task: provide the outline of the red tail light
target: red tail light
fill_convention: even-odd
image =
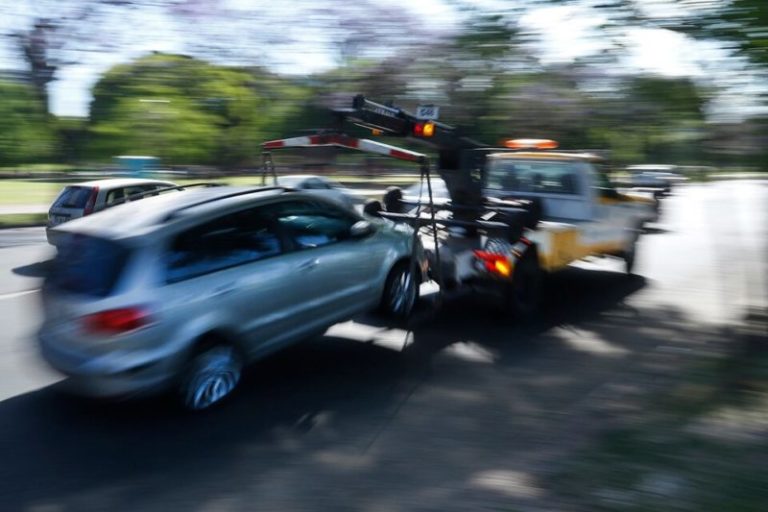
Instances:
[[[483,264],[485,269],[489,272],[505,277],[509,277],[512,272],[512,265],[508,258],[502,254],[488,252],[477,250],[473,253]]]
[[[104,311],[85,316],[83,319],[86,330],[94,334],[106,334],[111,335],[125,333],[139,328],[148,325],[151,321],[149,313],[144,309],[136,307],[129,307]]]
[[[84,215],[88,215],[92,213],[94,209],[99,190],[99,186],[94,186],[92,189],[89,197],[84,208]]]

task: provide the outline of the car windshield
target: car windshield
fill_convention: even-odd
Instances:
[[[84,235],[65,233],[57,245],[57,254],[54,260],[47,278],[46,286],[71,293],[100,297],[105,297],[111,293],[128,259],[130,251],[127,247],[112,241]]]
[[[54,202],[53,207],[70,208],[84,208],[90,195],[92,189],[90,187],[78,186],[67,186],[60,194]]]
[[[291,176],[282,176],[277,178],[277,182],[279,186],[282,186],[292,188],[300,188],[306,179],[305,177]]]

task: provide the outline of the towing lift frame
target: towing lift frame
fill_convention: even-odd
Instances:
[[[456,227],[461,228],[472,234],[469,238],[477,242],[473,252],[473,269],[497,283],[501,281],[511,282],[515,266],[526,254],[531,244],[524,235],[524,229],[519,221],[511,223],[508,216],[512,213],[527,213],[516,204],[502,201],[490,204],[442,204],[436,208],[433,193],[430,160],[428,155],[367,139],[356,138],[342,133],[323,133],[313,135],[273,140],[262,143],[262,184],[266,185],[267,176],[271,175],[277,184],[277,176],[271,151],[293,148],[337,147],[377,154],[418,164],[420,168],[420,190],[415,206],[409,213],[376,210],[375,215],[397,222],[405,222],[413,228],[413,250],[412,265],[416,265],[418,244],[423,228],[429,226],[431,232],[430,243],[434,245],[434,260],[428,275],[439,285],[438,300],[442,302],[451,283],[462,281],[456,277],[460,274],[455,271],[450,284],[444,279],[442,251],[450,253],[455,249],[450,247],[451,231],[445,228]],[[449,211],[454,218],[436,218],[437,210]],[[427,186],[427,206],[421,201],[424,182]],[[448,233],[447,242],[441,242],[439,235],[441,229]],[[480,246],[481,233],[485,233],[487,240],[486,246]],[[499,214],[506,222],[490,220]],[[448,263],[457,268],[457,257]],[[429,212],[422,211],[425,205]],[[423,213],[428,213],[428,218],[423,217]],[[498,233],[503,234],[500,240]]]
[[[367,139],[355,138],[338,132],[273,140],[262,143],[262,185],[266,186],[267,174],[271,175],[277,186],[277,175],[271,151],[292,148],[337,147],[381,155],[418,164],[420,169],[420,178],[422,185],[426,182],[430,209],[428,223],[432,228],[433,239],[436,249],[438,246],[438,234],[430,172],[430,162],[427,155]],[[385,212],[378,212],[379,216],[395,221],[408,221],[413,227],[412,254],[411,260],[412,274],[416,263],[420,228],[424,226],[424,220],[421,216],[421,193],[414,215],[402,216]],[[441,274],[440,251],[435,249],[436,267],[435,277],[442,297],[444,287]]]

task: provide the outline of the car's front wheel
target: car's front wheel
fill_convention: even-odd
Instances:
[[[239,382],[242,374],[243,362],[238,352],[233,346],[225,344],[218,344],[198,351],[190,360],[182,380],[180,392],[183,404],[189,410],[198,411],[206,409],[218,403],[231,394]]]
[[[412,312],[416,302],[418,290],[418,281],[413,271],[411,264],[407,262],[401,262],[394,267],[390,272],[387,278],[379,309],[385,315],[393,318],[402,319],[408,318]]]

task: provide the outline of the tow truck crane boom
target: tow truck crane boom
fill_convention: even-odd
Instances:
[[[440,176],[445,182],[452,200],[456,204],[471,206],[480,206],[482,202],[480,170],[484,162],[485,153],[491,149],[487,145],[462,135],[459,128],[440,122],[420,119],[415,114],[400,108],[371,101],[362,95],[354,96],[351,109],[335,110],[340,125],[344,121],[391,136],[405,137],[436,149],[438,154],[437,165]],[[429,124],[429,130],[424,129]]]

